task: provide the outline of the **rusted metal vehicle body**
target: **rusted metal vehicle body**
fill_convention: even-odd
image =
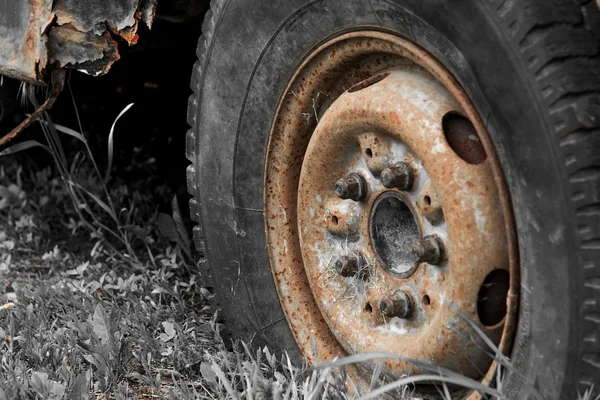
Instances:
[[[24,1],[2,0],[0,4],[0,36],[3,42],[0,48],[0,74],[27,82],[44,85],[48,83],[48,73],[51,68],[73,68],[92,75],[99,75],[107,72],[119,56],[117,37],[122,39],[125,44],[132,45],[136,43],[138,38],[137,32],[140,22],[151,28],[157,6],[157,0],[95,0],[91,1],[69,0],[34,0]]]
[[[75,70],[93,76],[100,76],[108,72],[124,50],[137,44],[141,25],[148,33],[157,17],[158,0],[93,0],[89,1],[75,0],[0,0],[0,77],[6,77],[37,86],[49,88],[39,105],[38,110],[0,139],[0,145],[6,144],[16,136],[45,109],[51,106],[63,87],[66,71]],[[208,0],[162,0],[159,18],[175,23],[194,21],[202,16],[208,6]],[[15,96],[9,96],[5,87],[0,96],[0,121],[7,116],[9,109],[15,109]]]

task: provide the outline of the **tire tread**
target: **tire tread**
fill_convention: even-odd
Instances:
[[[584,295],[580,307],[584,322],[582,330],[578,379],[580,384],[591,385],[600,375],[600,278],[600,59],[598,55],[600,32],[600,13],[595,1],[553,1],[551,5],[545,0],[497,1],[489,0],[528,70],[553,126],[568,178],[567,188],[572,205],[575,228],[578,234],[577,241],[580,248]]]

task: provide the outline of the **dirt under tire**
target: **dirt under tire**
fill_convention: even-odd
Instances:
[[[273,119],[290,80],[309,52],[327,40],[355,30],[366,29],[399,36],[421,48],[443,65],[458,82],[484,121],[508,187],[516,229],[520,269],[519,315],[510,358],[525,379],[512,379],[503,386],[509,398],[522,399],[532,386],[547,399],[572,398],[578,390],[600,381],[600,61],[598,53],[600,13],[594,1],[555,0],[550,7],[539,1],[460,1],[451,6],[445,1],[330,0],[265,2],[245,0],[212,1],[197,51],[199,61],[194,65],[188,114],[191,130],[187,133],[188,189],[193,198],[190,204],[196,247],[203,256],[203,273],[214,290],[227,330],[233,336],[301,356],[279,301],[270,266],[263,203],[265,167]]]

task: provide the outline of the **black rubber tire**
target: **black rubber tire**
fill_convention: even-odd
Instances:
[[[600,66],[598,55],[599,12],[594,0],[460,0],[275,0],[225,0],[212,2],[197,49],[198,60],[193,69],[188,117],[191,128],[187,135],[188,189],[194,197],[190,205],[192,218],[198,223],[193,232],[197,248],[203,255],[204,275],[215,291],[228,330],[234,337],[268,344],[275,349],[298,352],[279,303],[269,267],[263,221],[263,171],[269,131],[276,106],[291,75],[308,52],[327,37],[358,27],[383,29],[408,38],[434,55],[459,80],[488,126],[506,176],[515,212],[522,272],[520,318],[511,361],[527,378],[523,381],[513,379],[503,386],[510,398],[523,399],[527,388],[534,387],[547,399],[575,398],[577,390],[600,381]]]

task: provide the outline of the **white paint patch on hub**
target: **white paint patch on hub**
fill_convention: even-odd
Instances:
[[[431,150],[432,154],[440,154],[446,152],[447,148],[445,144],[441,138],[440,137],[436,137],[434,145]]]

